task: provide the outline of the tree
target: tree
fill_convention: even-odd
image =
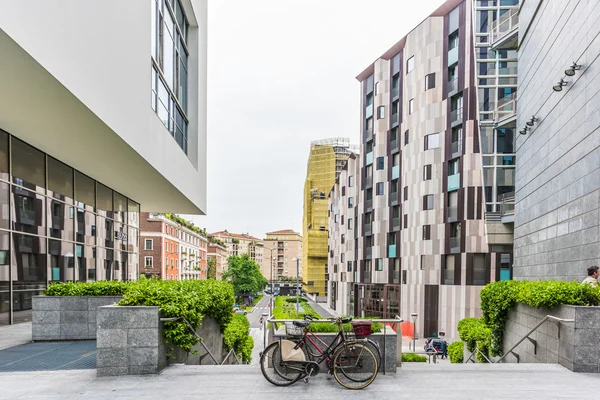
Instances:
[[[216,259],[212,258],[208,258],[207,261],[207,279],[216,279]]]
[[[228,270],[222,274],[222,279],[230,282],[234,286],[234,290],[237,295],[252,294],[262,290],[267,284],[267,280],[262,274],[260,270],[260,266],[246,254],[235,256],[230,256],[227,261],[228,265]]]

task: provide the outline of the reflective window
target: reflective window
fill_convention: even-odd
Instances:
[[[12,152],[12,169],[13,183],[26,187],[32,190],[36,190],[43,193],[45,186],[45,155],[40,151],[27,144],[20,140],[13,137],[11,142]]]
[[[128,224],[132,226],[139,227],[139,221],[140,205],[137,203],[129,199],[128,202],[128,213],[127,217],[128,221]]]
[[[48,240],[49,254],[49,268],[48,281],[59,281],[63,282],[68,281],[75,281],[75,257],[73,244],[57,240]]]
[[[98,246],[109,248],[114,248],[114,243],[113,236],[114,238],[113,227],[113,221],[109,219],[99,216],[96,217],[97,223],[97,242]]]
[[[18,288],[18,290],[13,290],[13,323],[31,321],[32,297],[41,294],[46,287],[47,274],[46,245],[46,240],[35,236],[13,233],[13,248],[11,261],[12,269],[12,284],[14,289]]]
[[[74,207],[56,200],[49,198],[47,200],[48,230],[48,236],[59,239],[70,240],[74,240],[74,235],[75,211]]]
[[[64,201],[71,205],[74,193],[73,182],[73,169],[49,156],[47,159],[48,165],[48,195]]]
[[[0,179],[7,180],[9,179],[9,160],[8,151],[9,145],[8,141],[9,135],[3,131],[0,130]]]
[[[9,197],[10,197],[9,193],[10,187],[9,189],[9,184],[4,182],[0,182],[0,228],[5,229],[10,229],[10,208]]]
[[[75,170],[75,179],[76,183],[75,188],[75,198],[78,207],[83,208],[89,211],[94,211],[95,205],[96,205],[95,198],[95,184],[94,180],[83,174]]]
[[[79,208],[76,208],[76,224],[75,226],[76,236],[75,240],[78,242],[87,244],[88,245],[96,245],[96,215],[92,213]]]
[[[12,208],[12,226],[14,230],[32,234],[45,235],[45,197],[37,193],[14,186],[12,188],[12,204],[15,204]]]
[[[117,221],[122,222],[126,222],[127,220],[126,214],[127,210],[127,201],[126,197],[122,195],[117,192],[114,192],[114,216],[113,218]]]
[[[109,188],[97,182],[97,202],[96,206],[98,214],[107,217],[112,217],[113,205],[113,191]]]

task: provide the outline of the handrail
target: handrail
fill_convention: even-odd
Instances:
[[[513,350],[526,339],[545,322],[549,319],[558,322],[574,322],[574,319],[564,319],[549,315],[546,315],[541,321],[524,336],[508,351],[501,357],[495,362],[498,363],[504,359],[508,354],[512,353]],[[560,336],[560,329],[559,331],[559,338]]]
[[[160,318],[161,323],[162,322],[174,322],[179,320],[183,320],[186,324],[187,326],[199,340],[199,342],[204,348],[210,356],[215,363],[217,365],[221,365],[220,364],[215,358],[210,351],[203,342],[204,339],[199,336],[185,317],[181,316],[179,317]],[[228,354],[226,358],[225,359],[230,355]],[[236,359],[237,361],[237,357],[236,355]],[[239,359],[238,362],[239,364]]]
[[[482,355],[488,362],[488,363],[492,363],[489,358],[476,347],[475,349],[464,363],[466,364],[467,363],[472,360],[473,355],[477,355],[475,354],[478,353]],[[474,360],[473,362],[475,362]]]

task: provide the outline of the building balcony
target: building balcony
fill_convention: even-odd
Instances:
[[[372,140],[373,136],[373,129],[366,129],[364,132],[364,140],[367,141]]]
[[[393,245],[389,245],[388,248],[388,258],[396,258],[396,246],[395,244]]]
[[[393,204],[398,202],[399,198],[399,192],[391,192],[390,195],[390,202]]]
[[[516,49],[518,42],[518,32],[519,12],[518,8],[514,8],[502,15],[495,21],[490,24],[489,33],[490,47],[492,50],[507,49]]]
[[[373,184],[373,177],[371,176],[367,176],[365,179],[365,188],[371,188]]]
[[[363,271],[362,276],[362,282],[365,283],[371,283],[371,272],[369,271]]]
[[[450,66],[458,62],[459,50],[459,46],[457,45],[452,49],[448,51],[448,66]]]
[[[455,78],[449,81],[448,82],[448,91],[449,95],[452,93],[456,92],[458,88],[458,80],[459,79]]]
[[[501,221],[504,223],[514,223],[515,207],[515,195],[513,191],[509,193],[503,194],[500,198],[500,207]]]
[[[367,153],[365,157],[366,157],[366,161],[365,165],[371,165],[373,162],[373,153],[372,151],[368,153]]]
[[[460,173],[456,173],[456,174],[448,176],[448,182],[447,180],[448,186],[448,191],[452,191],[457,190],[460,188]]]
[[[516,119],[517,107],[517,93],[515,92],[509,95],[502,98],[497,101],[495,110],[494,111],[494,119],[496,127],[500,127],[514,121]]]
[[[450,252],[453,253],[460,253],[460,240],[461,240],[460,236],[456,237],[450,237],[449,241],[450,243]]]
[[[374,108],[373,104],[369,105],[365,108],[365,119],[369,118],[373,116],[373,112]]]
[[[371,259],[372,257],[372,247],[366,247],[365,252],[365,258],[367,259]]]
[[[456,206],[451,206],[447,208],[447,212],[448,222],[453,222],[457,221],[458,207]]]
[[[454,127],[455,124],[462,123],[463,117],[463,109],[461,108],[454,110],[451,111],[451,123]]]
[[[390,141],[390,148],[392,152],[396,150],[398,150],[399,146],[399,142],[397,138]]]
[[[366,236],[371,235],[372,231],[372,224],[370,223],[366,224],[365,223],[364,233]]]
[[[398,217],[394,218],[392,218],[392,230],[395,231],[399,230],[401,226],[400,218]]]
[[[399,96],[399,87],[392,87],[391,91],[391,95],[393,99]]]
[[[371,199],[365,201],[365,211],[371,211],[373,208],[373,200]]]
[[[396,113],[391,115],[391,123],[392,125],[396,125],[398,123],[399,119],[399,113]]]
[[[396,165],[392,167],[392,179],[398,179],[400,175],[400,165]]]
[[[451,148],[452,158],[458,157],[458,156],[462,155],[462,140],[459,140],[451,143]]]

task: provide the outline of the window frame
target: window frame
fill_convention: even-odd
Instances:
[[[376,185],[376,196],[384,195],[385,192],[384,187],[384,182],[377,182]]]
[[[423,166],[423,181],[427,181],[432,179],[432,164],[428,164]]]
[[[425,91],[435,88],[435,72],[433,73],[427,74],[425,77]],[[430,85],[431,83],[431,87]]]
[[[146,239],[145,237],[144,246],[144,250],[153,250],[153,239]],[[148,243],[150,243],[150,247],[147,246]]]
[[[409,57],[406,62],[406,74],[410,73],[413,69],[414,71],[414,57],[416,56],[412,55],[414,56]]]
[[[144,261],[144,269],[149,269],[153,268],[153,256],[145,256]],[[148,264],[148,260],[150,260],[150,263],[148,267]]]
[[[377,118],[378,120],[383,119],[385,119],[385,106],[382,105],[377,107]]]
[[[427,194],[423,196],[423,211],[432,210],[433,210],[435,206],[434,199],[434,195],[432,194]]]

